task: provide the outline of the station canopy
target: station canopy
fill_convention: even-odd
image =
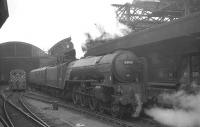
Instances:
[[[37,47],[31,44],[23,42],[15,41],[11,41],[13,42],[9,42],[1,43],[0,46],[0,58],[10,58],[17,57],[15,58],[24,57],[40,57],[48,55],[44,52],[44,51]]]

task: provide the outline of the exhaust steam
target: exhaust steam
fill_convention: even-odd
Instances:
[[[173,108],[168,109],[157,107],[145,110],[145,113],[150,116],[157,121],[163,124],[175,127],[200,127],[200,93],[194,94],[189,94],[184,91],[179,91],[173,94],[163,94],[162,97],[165,102],[172,104]]]

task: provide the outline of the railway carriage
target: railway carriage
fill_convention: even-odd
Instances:
[[[45,84],[46,80],[46,67],[42,67],[44,68],[35,69],[30,72],[32,73],[29,73],[29,80],[35,83],[36,84],[38,85],[33,86],[36,88],[40,88],[40,84],[41,85]]]
[[[20,69],[15,69],[10,72],[9,87],[11,90],[20,90],[18,91],[22,90],[25,90],[26,88],[26,72],[24,70]]]

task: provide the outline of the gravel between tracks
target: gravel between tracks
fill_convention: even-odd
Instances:
[[[56,125],[59,125],[59,127],[63,126],[61,125],[69,124],[74,127],[74,126],[77,127],[114,127],[111,125],[106,124],[108,123],[99,122],[99,121],[89,117],[83,114],[76,113],[72,111],[70,111],[64,108],[60,107],[59,106],[58,110],[53,110],[52,106],[53,105],[49,104],[35,100],[26,98],[26,101],[40,112],[45,115],[46,118],[47,116],[47,119],[51,119]]]
[[[94,112],[88,113],[87,109],[84,108],[79,110],[76,109],[81,107],[74,105],[74,109],[73,107],[72,109],[73,105],[69,104],[70,103],[62,102],[64,101],[54,97],[51,97],[42,93],[34,92],[28,92],[28,95],[26,97],[34,99],[35,101],[35,99],[40,101],[40,99],[46,103],[45,101],[47,101],[47,103],[52,103],[53,101],[57,101],[59,105],[60,106],[66,108],[67,106],[67,110],[70,110],[71,112],[71,109],[76,112],[78,111],[79,115],[81,112],[81,114],[86,113],[86,115],[93,118],[94,117],[99,121],[103,121],[104,123],[108,122],[107,123],[114,125],[113,126],[117,126],[136,127],[167,127],[165,126],[160,124],[156,122],[151,119],[143,117],[142,117],[139,119],[129,118],[125,120],[121,120],[114,119],[106,115],[102,117],[102,116],[103,115],[98,113],[98,115],[95,113]],[[117,120],[117,122],[115,121]],[[33,98],[32,97],[33,95]],[[36,99],[37,98],[39,99]],[[95,114],[97,115],[94,115]],[[113,123],[114,121],[114,124]]]

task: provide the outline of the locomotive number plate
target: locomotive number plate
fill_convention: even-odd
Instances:
[[[123,64],[128,65],[135,63],[134,62],[130,60],[127,60],[123,62],[125,63]]]

